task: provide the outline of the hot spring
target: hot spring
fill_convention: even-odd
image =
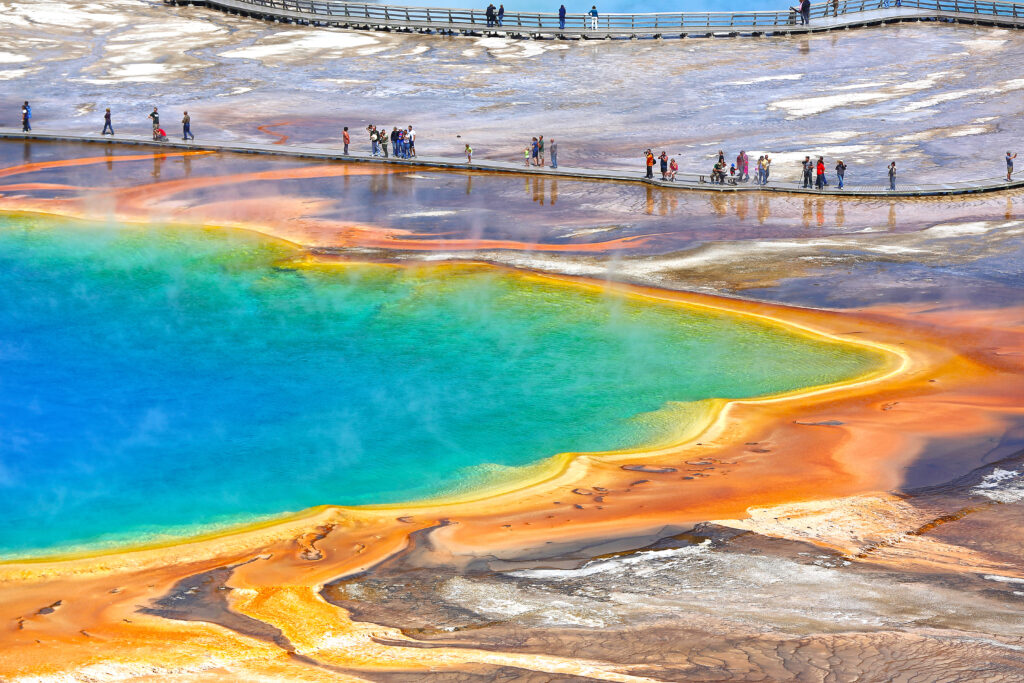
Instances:
[[[102,225],[20,215],[0,217],[0,519],[0,553],[7,558],[166,540],[273,517],[323,504],[384,504],[458,494],[495,479],[509,479],[559,453],[632,448],[669,440],[700,412],[702,399],[760,396],[847,380],[880,367],[877,353],[738,315],[723,314],[484,267],[313,263],[297,248],[242,231],[154,226]]]

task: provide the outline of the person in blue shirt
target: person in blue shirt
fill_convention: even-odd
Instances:
[[[560,30],[564,30],[565,26],[566,10],[564,4],[560,6],[558,13],[559,17],[559,26]]]
[[[503,20],[505,12],[503,4],[500,4],[497,13],[497,24],[499,27],[503,25]]]
[[[595,31],[598,27],[598,12],[595,4],[592,8],[589,13],[591,20],[591,29]]]

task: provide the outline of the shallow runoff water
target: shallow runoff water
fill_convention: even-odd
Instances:
[[[610,294],[483,267],[308,264],[300,251],[249,232],[191,228],[113,226],[9,215],[0,222],[0,455],[0,551],[6,557],[152,541],[265,518],[322,504],[394,503],[450,493],[522,472],[516,469],[560,453],[628,447],[668,439],[703,398],[757,396],[849,378],[872,368],[879,360],[863,350],[807,337],[756,321]]]

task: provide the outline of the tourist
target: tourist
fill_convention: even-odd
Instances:
[[[111,112],[110,108],[106,108],[104,115],[104,125],[103,130],[101,134],[105,136],[108,132],[112,136],[114,135],[114,131],[112,127],[111,116]]]
[[[729,174],[731,178],[735,178],[737,171],[736,165],[737,164],[734,163],[730,164]]]
[[[386,126],[381,126],[378,130],[379,139],[379,143],[380,149],[384,158],[388,158],[389,154],[388,149],[388,134],[386,130]]]
[[[191,132],[190,127],[190,117],[187,111],[183,111],[183,116],[182,122],[183,128],[183,141],[194,140],[194,136]]]
[[[596,30],[598,27],[598,19],[599,15],[595,4],[589,13],[591,25],[590,26],[591,30]]]
[[[890,191],[896,190],[896,162],[894,161],[890,163],[888,169],[888,173],[890,184]]]
[[[724,151],[720,150],[718,152],[718,163],[722,165],[724,168],[725,162]]]
[[[347,156],[349,153],[350,137],[349,130],[346,125],[343,129],[343,143],[344,149],[343,154]]]
[[[389,137],[392,147],[393,154],[396,158],[400,156],[399,146],[399,142],[400,136],[397,127],[393,125],[393,129]]]
[[[553,169],[558,167],[557,158],[557,145],[556,141],[552,139],[550,145],[551,167]]]
[[[660,167],[661,179],[663,181],[667,180],[668,166],[668,157],[667,153],[663,150],[658,159],[660,163]]]
[[[669,167],[668,180],[674,182],[678,171],[678,164],[674,158],[670,159]]]
[[[495,8],[492,2],[486,7],[485,13],[486,23],[487,27],[492,27],[495,22]]]
[[[503,24],[503,20],[505,11],[503,4],[500,4],[497,13],[497,24],[500,28]]]
[[[566,11],[564,4],[562,4],[559,9],[558,13],[559,19],[559,29],[563,31],[565,27]]]
[[[1011,152],[1007,150],[1006,155],[1007,177],[1007,182],[1012,182],[1013,162],[1017,155],[1016,153],[1011,154]]]
[[[811,5],[810,0],[802,0],[800,6],[800,12],[803,25],[809,25],[810,15],[810,11]]]
[[[531,152],[531,148],[532,147],[528,146],[524,148],[524,160],[525,166],[530,167]]]
[[[839,160],[835,168],[838,180],[838,189],[844,189],[844,179],[846,168],[847,168],[845,164],[842,160]]]
[[[367,132],[369,136],[371,144],[371,156],[375,157],[379,155],[378,150],[378,134],[374,125],[371,124],[367,126]]]
[[[467,163],[472,163],[472,156],[473,150],[467,142],[465,145],[465,151],[467,158]]]
[[[765,154],[763,161],[763,179],[762,184],[766,185],[768,182],[770,174],[770,170],[771,160],[768,154]]]
[[[761,185],[763,178],[762,179],[763,173],[762,164],[764,157],[762,154],[758,159],[755,166],[755,185]]]
[[[416,153],[415,146],[416,134],[414,130],[412,125],[408,125],[408,131],[407,136],[409,148],[409,154],[411,158],[416,158]]]
[[[544,166],[545,150],[544,140],[542,134],[538,140],[538,165],[542,167]]]
[[[532,165],[536,166],[538,165],[539,155],[538,142],[537,137],[533,137],[531,143],[531,161]]]
[[[749,181],[749,162],[748,157],[745,151],[741,150],[737,158],[737,169],[739,176],[739,180],[743,182]]]
[[[646,174],[646,178],[653,179],[653,169],[655,158],[652,151],[648,148],[645,152]]]
[[[25,101],[22,107],[22,118],[23,132],[31,132],[31,120],[32,116],[31,107],[28,101]]]
[[[802,170],[802,188],[812,188],[812,177],[814,169],[814,165],[809,156],[805,156],[805,159],[801,162]]]
[[[159,115],[157,107],[154,106],[153,110],[148,116],[151,120],[153,128],[154,138],[155,140],[157,136],[157,131],[159,128]]]
[[[825,173],[825,166],[823,158],[819,156],[816,166],[816,186],[818,190],[823,190],[827,184]]]

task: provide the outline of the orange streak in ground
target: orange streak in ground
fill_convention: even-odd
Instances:
[[[267,134],[279,138],[272,144],[283,144],[288,140],[290,136],[285,134],[279,133],[270,129],[275,127],[293,125],[293,122],[278,122],[280,123],[265,124],[257,126],[257,130]]]
[[[210,151],[187,151],[183,152],[165,152],[137,155],[90,157],[74,159],[31,163],[0,169],[0,177],[3,177],[49,169],[82,166],[117,161],[130,161],[149,160],[160,157],[179,157],[214,154]]]
[[[258,182],[401,173],[405,170],[364,165],[324,164],[228,175],[198,176],[96,192],[86,197],[35,199],[8,198],[7,208],[57,213],[83,218],[104,218],[111,212],[124,221],[147,221],[162,213],[161,220],[200,223],[245,228],[298,243],[320,247],[356,247],[419,251],[465,251],[498,249],[548,252],[597,253],[642,246],[652,239],[651,235],[631,236],[600,242],[553,244],[474,238],[445,239],[430,233],[304,216],[312,209],[331,209],[335,200],[302,197],[266,195],[252,198],[234,198],[220,202],[183,206],[178,197],[202,189]]]

